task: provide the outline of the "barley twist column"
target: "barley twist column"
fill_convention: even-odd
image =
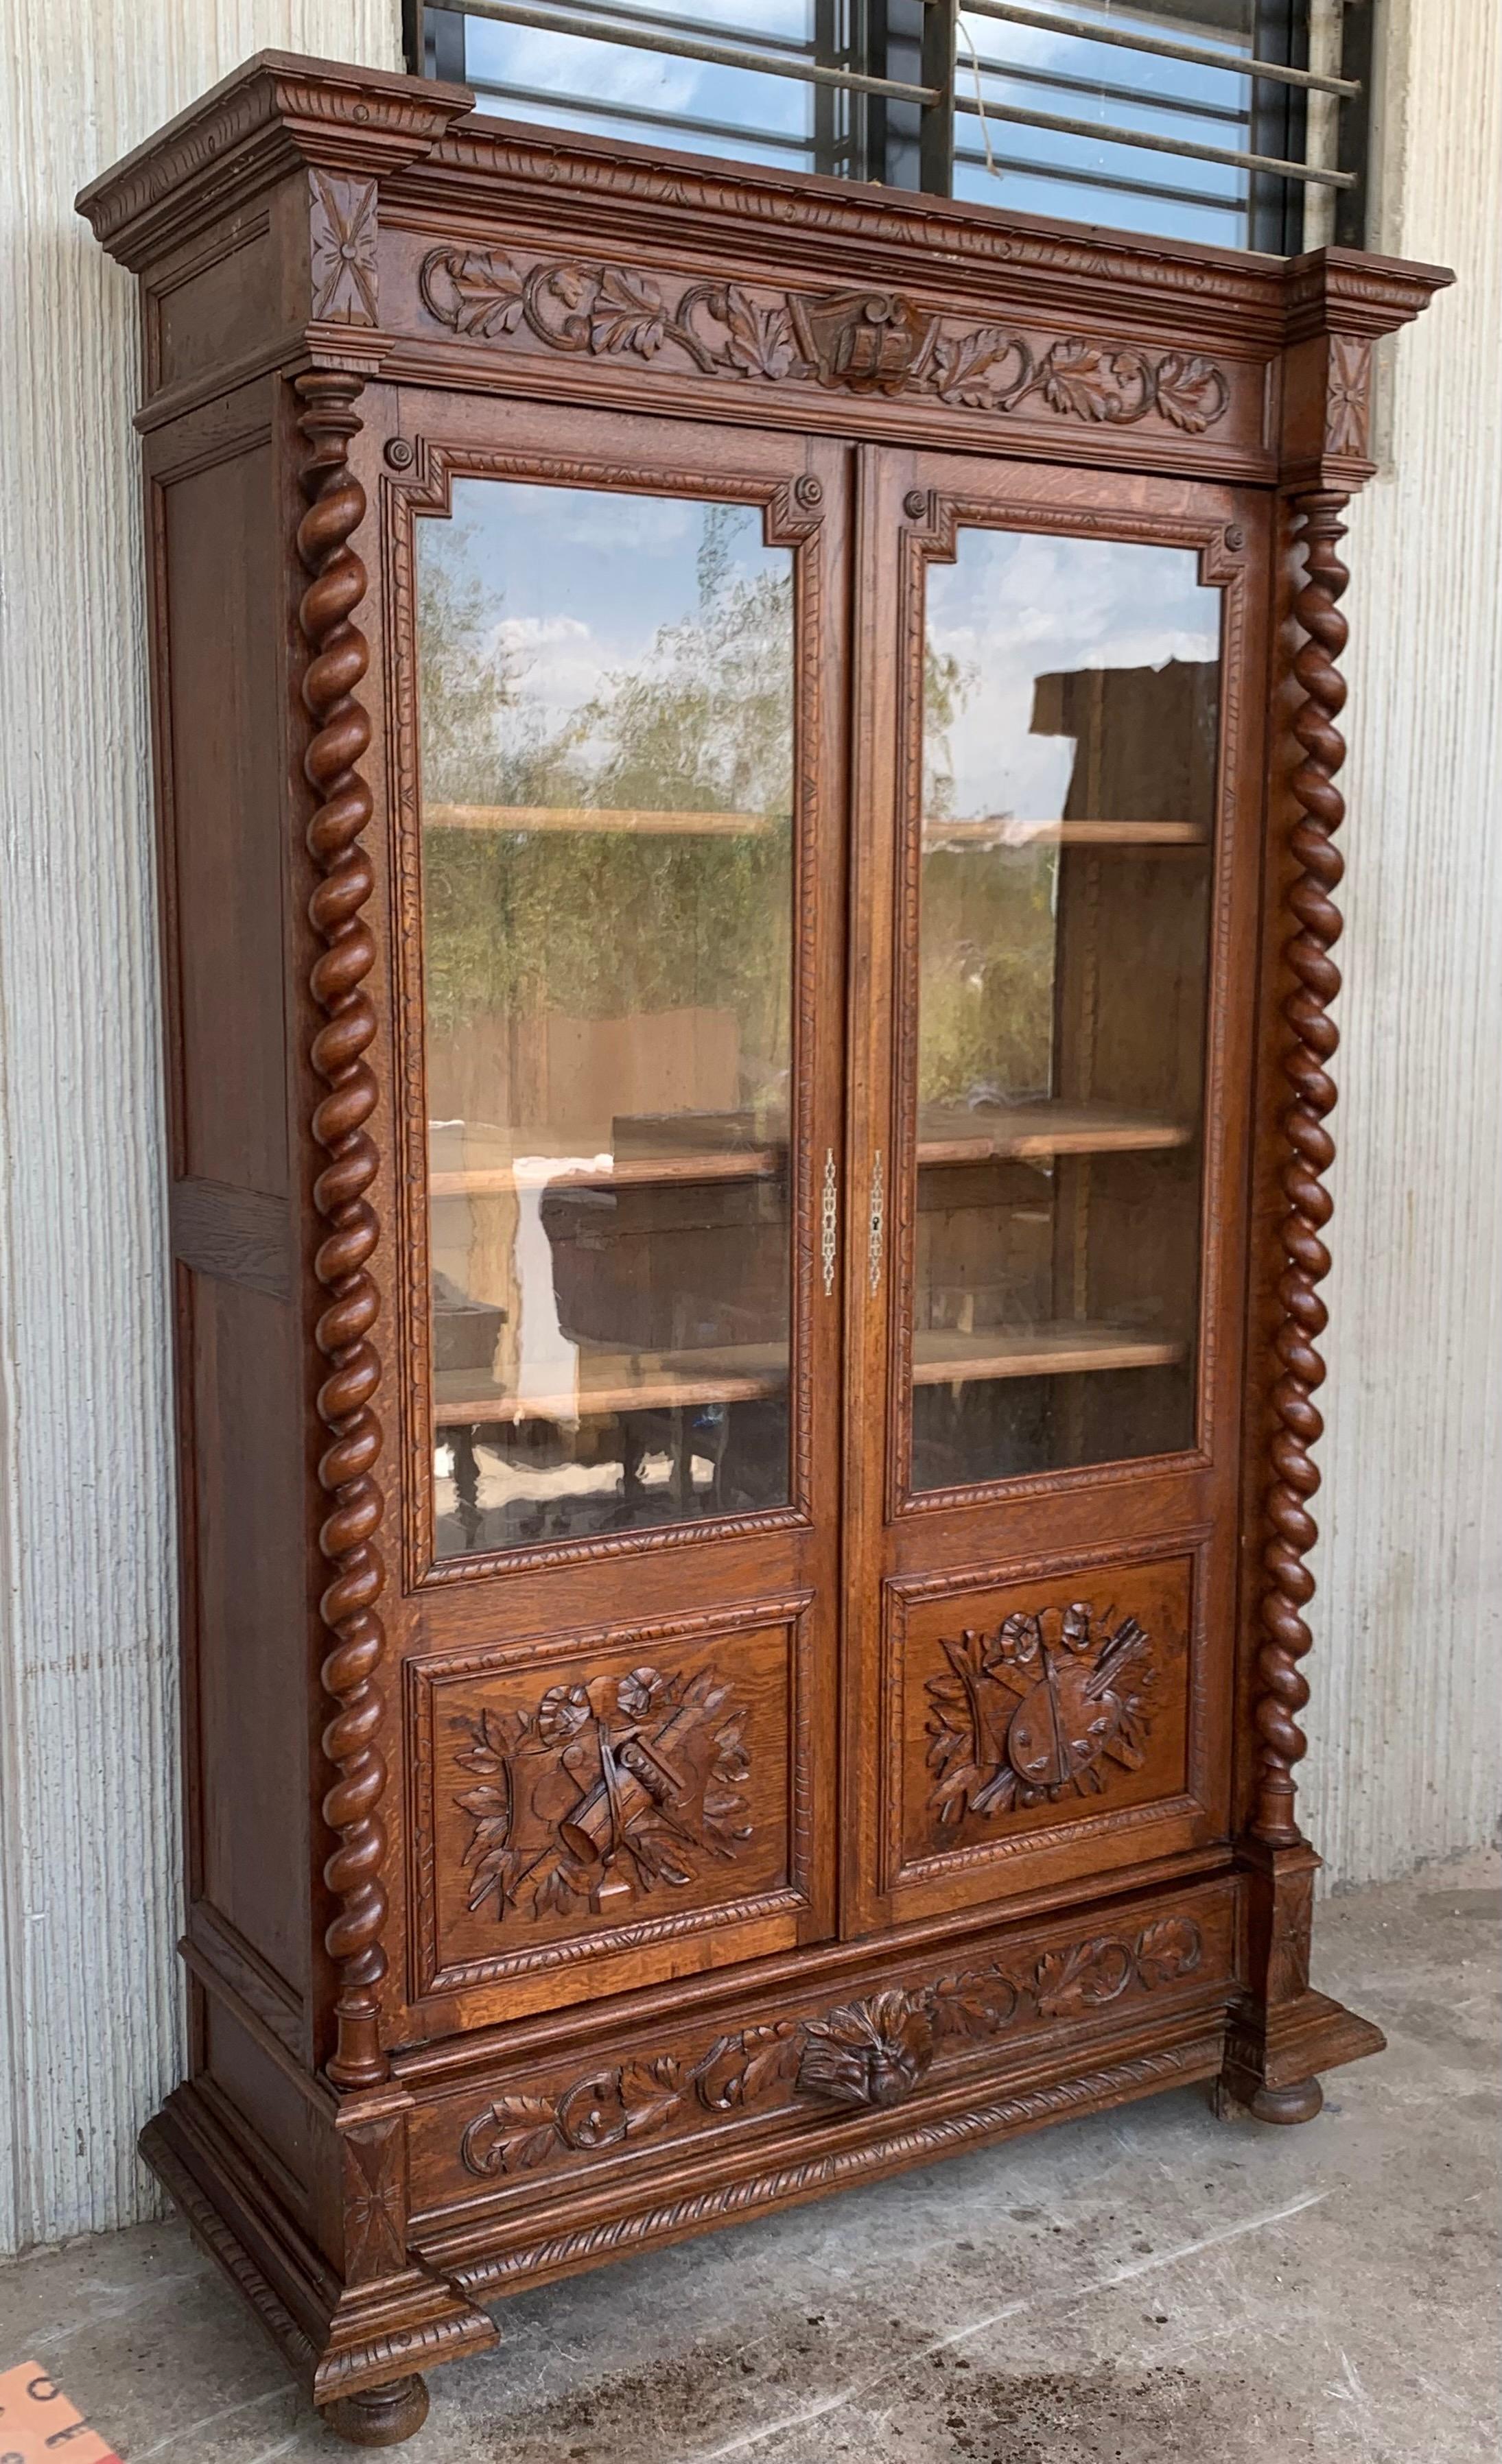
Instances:
[[[385,1643],[377,1607],[385,1570],[374,1541],[384,1505],[373,1472],[383,1437],[372,1404],[382,1366],[369,1337],[379,1307],[368,1266],[379,1226],[367,1195],[377,1172],[377,1153],[366,1127],[377,1103],[377,1084],[364,1057],[377,1030],[364,984],[376,960],[373,937],[363,913],[375,886],[370,859],[361,843],[373,804],[357,766],[370,740],[369,719],[354,694],[367,668],[367,643],[351,620],[367,588],[365,569],[349,542],[365,511],[365,495],[348,468],[348,441],[360,430],[358,376],[319,371],[298,378],[299,428],[310,448],[301,481],[310,505],[298,529],[298,550],[311,579],[299,605],[299,623],[310,650],[301,694],[316,730],[304,755],[304,771],[319,799],[306,838],[320,875],[307,911],[323,947],[310,973],[310,991],[322,1019],[311,1041],[310,1062],[326,1089],[314,1110],[311,1133],[325,1157],[312,1193],[322,1229],[314,1269],[328,1297],[316,1325],[316,1342],[328,1366],[316,1404],[327,1437],[318,1472],[328,1504],[319,1544],[330,1573],[320,1607],[332,1644],[322,1663],[321,1683],[335,1708],[321,1741],[336,1776],[323,1800],[323,1815],[337,1841],[323,1873],[337,1904],[324,1943],[338,1972],[337,2038],[327,2074],[341,2087],[374,2083],[387,2075],[378,2036],[378,1989],[387,1968],[383,1937],[387,1903],[380,1878],[387,1841],[379,1810],[387,1775],[378,1740],[385,1707],[377,1681]]]
[[[1310,1696],[1299,1663],[1312,1639],[1303,1614],[1314,1587],[1305,1560],[1318,1534],[1309,1507],[1320,1480],[1311,1456],[1324,1424],[1313,1398],[1326,1373],[1317,1346],[1328,1317],[1317,1288],[1331,1263],[1323,1236],[1333,1206],[1322,1181],[1336,1152],[1325,1121],[1336,1099],[1329,1068],[1339,1039],[1328,1013],[1341,979],[1330,954],[1342,927],[1333,897],[1344,867],[1332,840],[1344,816],[1344,801],[1334,781],[1345,759],[1345,742],[1336,725],[1347,690],[1336,665],[1348,635],[1336,604],[1350,577],[1337,553],[1347,497],[1321,490],[1295,498],[1307,570],[1293,610],[1306,637],[1293,665],[1304,697],[1292,724],[1304,756],[1291,784],[1300,810],[1289,845],[1299,869],[1287,897],[1296,927],[1284,957],[1295,982],[1282,1008],[1292,1037],[1282,1064],[1293,1098],[1283,1122],[1289,1155],[1282,1174],[1284,1270],[1277,1290],[1283,1315],[1274,1344],[1280,1374],[1271,1397],[1276,1425],[1270,1452],[1272,1478],[1265,1505],[1269,1526],[1256,1723],[1261,1739],[1253,1835],[1274,1848],[1298,1845],[1293,1769],[1307,1749],[1297,1717]]]

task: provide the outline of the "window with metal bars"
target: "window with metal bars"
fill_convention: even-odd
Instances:
[[[409,3],[408,54],[413,71],[471,84],[482,110],[532,123],[936,193],[1121,229],[1288,253],[1331,239],[1359,246],[1371,0],[468,0],[458,9]]]

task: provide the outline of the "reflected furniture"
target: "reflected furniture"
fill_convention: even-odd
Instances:
[[[1444,274],[1334,249],[1289,262],[1111,234],[486,121],[462,89],[267,54],[84,192],[80,209],[141,283],[146,525],[167,1032],[182,1537],[190,2062],[143,2151],[338,2431],[375,2445],[417,2427],[428,2365],[494,2343],[502,2296],[853,2182],[1195,2080],[1267,2122],[1314,2115],[1320,2073],[1381,2042],[1309,1979],[1314,1854],[1296,1822],[1334,1083],[1343,507],[1369,475],[1373,343],[1420,312]]]

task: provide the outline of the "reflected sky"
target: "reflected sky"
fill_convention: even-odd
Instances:
[[[929,778],[953,780],[949,810],[956,820],[1007,813],[1023,819],[1056,819],[1062,811],[1073,759],[1072,739],[1030,734],[1035,678],[1042,674],[1092,668],[1160,667],[1170,660],[1204,661],[1218,656],[1221,593],[1198,583],[1198,557],[1193,551],[1125,542],[973,529],[961,530],[955,564],[933,563],[928,572],[928,636],[934,651],[959,660],[965,675],[960,709],[944,737],[927,746]]]

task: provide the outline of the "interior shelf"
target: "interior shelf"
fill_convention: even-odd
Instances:
[[[920,1116],[917,1160],[920,1168],[986,1162],[997,1158],[1038,1159],[1059,1155],[1160,1151],[1184,1147],[1195,1135],[1192,1126],[1159,1115],[1102,1105],[1042,1101],[990,1112],[932,1109]],[[785,1167],[785,1148],[778,1144],[652,1156],[617,1157],[611,1163],[570,1165],[545,1175],[539,1164],[500,1164],[432,1173],[429,1185],[432,1198],[498,1196],[521,1185],[598,1189],[776,1177]]]
[[[664,1355],[581,1353],[585,1378],[572,1391],[518,1397],[468,1370],[439,1371],[434,1380],[434,1420],[438,1427],[494,1421],[573,1420],[589,1414],[688,1408],[766,1398],[784,1393],[788,1375],[785,1344],[719,1346]],[[922,1330],[915,1335],[914,1385],[920,1386],[1174,1365],[1186,1355],[1183,1343],[1100,1323],[1063,1321],[1015,1329],[992,1329],[971,1332]]]
[[[472,804],[436,803],[423,806],[425,828],[522,834],[587,832],[666,836],[766,836],[788,829],[789,818],[751,813],[666,809]],[[966,849],[1009,848],[1047,845],[1110,847],[1204,846],[1208,833],[1200,824],[1157,819],[1032,819],[997,815],[962,821],[926,818],[923,824],[924,846]]]

